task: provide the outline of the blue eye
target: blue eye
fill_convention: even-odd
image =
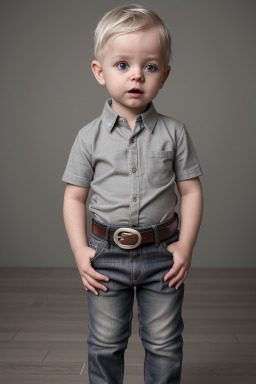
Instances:
[[[145,67],[147,71],[152,72],[156,71],[156,69],[157,69],[155,65],[150,65],[152,64],[148,65]]]
[[[117,64],[117,68],[121,70],[127,69],[128,66],[126,62],[120,62]]]

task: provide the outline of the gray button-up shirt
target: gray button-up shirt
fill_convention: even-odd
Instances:
[[[157,113],[152,102],[148,104],[147,110],[136,118],[135,128],[132,132],[125,117],[119,115],[111,108],[112,100],[111,98],[106,101],[101,116],[79,130],[71,149],[62,181],[83,187],[91,187],[93,194],[89,205],[89,209],[95,218],[105,223],[118,226],[133,226],[142,227],[166,221],[172,217],[178,200],[174,190],[175,182],[184,180],[199,176],[203,174],[192,142],[185,124],[173,118]]]

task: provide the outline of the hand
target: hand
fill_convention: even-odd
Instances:
[[[167,246],[167,250],[173,254],[174,263],[171,269],[164,277],[164,281],[170,279],[168,286],[170,287],[174,285],[177,290],[185,280],[188,274],[191,265],[192,255],[192,249],[185,243],[180,242],[182,241],[178,241],[172,243]]]
[[[76,250],[75,257],[79,272],[86,290],[90,290],[96,295],[98,295],[96,288],[100,289],[106,292],[107,288],[103,285],[98,282],[98,280],[109,281],[109,278],[97,272],[91,265],[91,260],[94,256],[96,251],[92,248],[87,246]]]

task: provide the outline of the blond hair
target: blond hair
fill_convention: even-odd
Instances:
[[[167,66],[172,57],[171,44],[171,38],[169,30],[161,18],[154,12],[137,4],[131,4],[127,5],[116,7],[105,14],[98,23],[94,33],[94,55],[97,60],[101,61],[104,55],[104,51],[107,42],[111,37],[133,32],[143,29],[154,27],[157,29],[159,36],[161,46],[163,51],[165,64]]]

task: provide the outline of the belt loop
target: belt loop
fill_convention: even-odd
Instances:
[[[151,226],[153,228],[154,232],[155,243],[155,247],[158,247],[159,245],[159,233],[158,228],[156,224],[155,224]]]
[[[105,239],[107,242],[105,246],[105,247],[109,249],[110,247],[110,236],[109,238],[110,228],[111,226],[107,224],[106,223],[107,228],[106,229],[106,234]]]

